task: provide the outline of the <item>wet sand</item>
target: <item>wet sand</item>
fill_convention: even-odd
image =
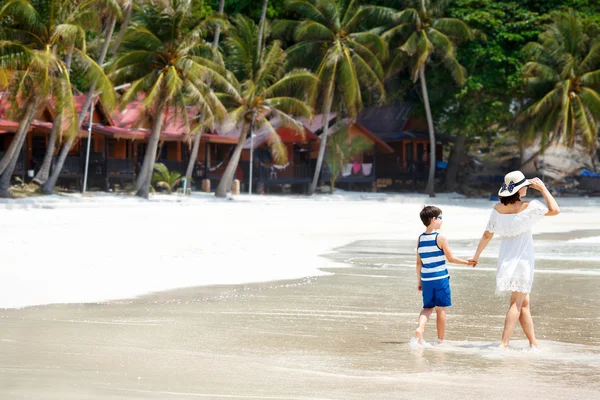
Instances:
[[[569,239],[599,236],[598,230],[537,238],[536,249],[542,260],[538,262],[531,307],[542,352],[528,351],[520,328],[510,350],[501,352],[497,347],[508,299],[494,295],[495,259],[482,259],[478,269],[451,268],[454,307],[449,310],[447,344],[414,349],[409,344],[421,303],[420,293],[416,291],[411,243],[394,241],[356,241],[327,256],[350,264],[349,268],[329,269],[332,275],[299,280],[246,285],[199,287],[152,294],[136,299],[93,304],[54,305],[0,310],[0,398],[5,399],[302,399],[484,399],[600,399],[600,310],[600,266],[593,259],[596,244],[558,246]],[[468,240],[453,242],[456,254],[467,254],[476,242]],[[432,317],[426,333],[426,340],[435,338],[435,321]],[[493,248],[483,254],[493,257]],[[584,260],[574,261],[573,253]]]

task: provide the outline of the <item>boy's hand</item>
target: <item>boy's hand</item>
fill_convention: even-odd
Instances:
[[[475,267],[477,266],[478,262],[477,260],[473,259],[468,259],[468,262],[470,266]]]
[[[418,290],[418,291],[422,291],[422,285],[420,281],[417,286]]]

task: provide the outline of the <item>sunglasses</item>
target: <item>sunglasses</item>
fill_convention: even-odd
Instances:
[[[440,220],[444,220],[443,219],[441,215],[439,216],[433,218],[435,218]]]

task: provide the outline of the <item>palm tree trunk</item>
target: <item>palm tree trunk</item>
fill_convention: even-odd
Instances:
[[[63,167],[66,158],[81,128],[85,116],[90,106],[94,96],[96,87],[96,82],[94,81],[89,88],[86,100],[78,117],[77,129],[77,133],[68,139],[63,146],[51,175],[42,187],[42,192],[48,194],[52,194]],[[115,25],[116,21],[116,17],[113,16],[110,21],[108,29],[106,31],[103,45],[101,52],[97,61],[98,65],[102,65],[106,56]]]
[[[217,48],[219,43],[220,35],[220,25],[217,25],[216,29],[213,43],[213,47]],[[223,15],[224,9],[225,0],[220,0],[219,5],[218,13]]]
[[[141,170],[136,185],[137,191],[136,196],[148,199],[150,190],[151,179],[154,168],[156,158],[156,154],[161,132],[162,131],[166,108],[165,96],[161,95],[160,99],[157,105],[156,114],[153,122],[152,129]]]
[[[446,177],[446,189],[450,192],[454,192],[457,187],[457,177],[460,161],[465,151],[466,139],[466,135],[460,132],[459,132],[450,157]]]
[[[194,138],[192,150],[186,171],[186,178],[191,179],[193,173],[193,169],[197,159],[197,155],[201,139],[201,132],[199,132]],[[214,40],[212,45],[214,49],[218,48],[220,36],[220,25],[218,25],[216,29]],[[219,14],[222,14],[224,9],[224,0],[220,0],[219,7]],[[209,79],[206,86],[211,87],[211,81]],[[203,116],[201,116],[199,120],[200,124],[202,122]]]
[[[240,157],[251,125],[254,121],[249,125],[245,120],[238,142],[225,170],[221,180],[217,188],[215,193],[216,197],[225,198],[230,190],[236,170],[238,166]]]
[[[11,179],[22,148],[26,139],[27,135],[22,135],[18,140],[17,146],[18,150],[13,156],[8,164],[6,168],[0,177],[0,197],[4,198],[11,197],[10,191],[9,191]],[[29,124],[27,124],[28,129]]]
[[[261,16],[259,26],[259,33],[258,50],[257,52],[258,56],[259,61],[262,48],[263,38],[264,29],[266,18],[266,12],[268,4],[268,0],[263,0],[263,3],[261,12]]]
[[[329,121],[332,103],[333,101],[333,92],[332,90],[325,106],[324,122],[323,128],[323,132],[320,138],[320,143],[319,152],[317,160],[314,174],[312,182],[309,188],[308,195],[312,195],[315,193],[316,189],[319,179],[323,162],[327,141],[329,129]]]
[[[200,132],[194,136],[193,144],[185,176],[186,176],[189,181],[192,178],[193,172],[194,167],[197,159],[197,155],[199,150],[199,147],[201,140],[202,133]]]
[[[133,4],[130,2],[125,5],[124,16],[123,20],[121,24],[119,32],[115,39],[110,53],[114,56],[118,51],[128,28],[128,26],[131,20]]]
[[[52,160],[56,143],[57,134],[62,124],[62,116],[58,115],[53,122],[52,129],[50,134],[48,146],[44,157],[42,165],[40,169],[32,181],[36,183],[41,186],[48,180],[50,172]]]
[[[36,99],[26,105],[28,108],[26,113],[21,120],[14,138],[4,156],[0,162],[0,174],[3,174],[8,167],[14,157],[18,157],[18,154],[21,150],[24,140],[23,138],[27,136],[27,132],[29,131],[29,127],[35,115],[38,103],[38,99]]]
[[[422,94],[425,107],[429,132],[430,146],[430,165],[426,192],[431,197],[435,197],[434,185],[436,160],[436,144],[431,111],[428,96],[428,94],[425,76],[425,66],[421,66],[419,70],[419,75],[421,83]]]

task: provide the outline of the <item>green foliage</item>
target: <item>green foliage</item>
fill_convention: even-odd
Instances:
[[[285,37],[291,35],[296,44],[287,49],[290,65],[314,70],[320,82],[311,95],[311,104],[318,112],[327,109],[327,101],[333,111],[355,118],[362,108],[365,101],[374,104],[379,104],[385,100],[385,89],[383,84],[384,70],[382,63],[388,56],[388,48],[386,42],[378,35],[364,28],[374,17],[359,7],[357,1],[309,0],[292,0],[287,3],[287,13],[297,18],[277,21],[273,28],[274,34]]]
[[[538,41],[527,44],[523,50],[528,60],[524,67],[524,71],[527,103],[519,116],[518,121],[523,128],[525,139],[531,140],[541,132],[542,138],[542,149],[547,142],[560,141],[573,146],[577,134],[582,134],[585,143],[593,147],[598,136],[598,121],[600,121],[600,38],[591,38],[588,32],[596,27],[584,23],[575,12],[554,14],[553,22],[540,36]]]
[[[348,163],[352,162],[356,157],[372,147],[372,144],[362,136],[355,136],[351,138],[349,134],[349,127],[346,125],[337,132],[329,136],[327,144],[327,151],[325,156],[327,165],[330,172],[330,179],[331,193],[333,193],[335,188],[335,183]]]
[[[221,97],[231,109],[230,118],[238,126],[244,126],[251,123],[254,131],[265,129],[268,133],[268,140],[274,159],[279,163],[285,163],[287,159],[287,151],[271,121],[277,117],[282,125],[288,126],[303,134],[304,128],[294,117],[311,118],[312,110],[306,101],[307,95],[317,83],[316,77],[310,71],[299,69],[286,70],[287,56],[279,41],[275,41],[258,53],[258,26],[254,21],[240,15],[233,18],[234,28],[225,42],[226,54],[226,66],[237,76],[233,80],[236,92],[228,95],[222,93]]]
[[[154,167],[154,173],[152,177],[152,181],[153,185],[157,188],[164,189],[170,194],[174,191],[177,186],[181,183],[181,174],[176,171],[169,171],[165,165],[161,163],[156,163]]]

